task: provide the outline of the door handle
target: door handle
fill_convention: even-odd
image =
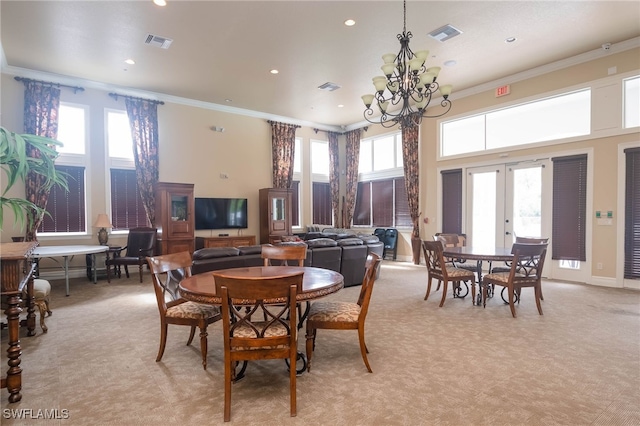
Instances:
[[[507,231],[506,230],[505,235],[511,235],[511,232]]]

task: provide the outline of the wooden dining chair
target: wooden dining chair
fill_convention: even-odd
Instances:
[[[264,266],[304,266],[304,262],[307,256],[307,245],[303,243],[295,243],[297,244],[277,245],[263,245],[261,255],[264,262]],[[298,326],[301,328],[304,314],[302,309],[302,305],[298,302],[297,306],[298,318]]]
[[[534,244],[547,244],[549,239],[549,238],[526,237],[522,237],[516,236],[515,243]],[[509,272],[511,269],[511,261],[506,261],[503,266],[497,266],[490,269],[490,272]],[[507,300],[501,292],[502,299],[507,303],[509,302]],[[541,290],[540,295],[540,300],[544,300],[543,294]],[[503,292],[505,290],[503,287]]]
[[[160,313],[161,329],[160,345],[156,361],[157,363],[162,359],[166,344],[168,325],[173,324],[191,326],[191,331],[186,345],[191,345],[197,326],[200,330],[200,343],[203,367],[206,371],[207,363],[207,326],[212,323],[221,319],[220,308],[216,306],[201,304],[182,299],[179,294],[178,285],[183,278],[191,276],[191,268],[192,260],[189,251],[146,258],[152,274],[152,280]]]
[[[289,275],[266,277],[236,278],[214,273],[216,293],[222,297],[223,336],[224,344],[224,379],[225,383],[224,408],[224,422],[230,421],[231,397],[232,382],[236,381],[243,376],[246,366],[246,362],[267,359],[288,359],[289,367],[290,395],[290,415],[296,416],[296,392],[297,322],[296,315],[289,315],[296,308],[296,295],[302,289],[303,271]],[[254,315],[258,310],[263,310],[267,316],[266,320],[254,321],[259,315]],[[284,304],[276,305],[269,304],[273,299],[284,300]],[[236,372],[236,367],[240,361],[244,363],[240,372]]]
[[[532,244],[514,243],[511,251],[514,256],[511,264],[511,268],[509,272],[499,272],[487,274],[483,277],[482,284],[483,306],[486,307],[487,295],[487,288],[491,285],[498,285],[507,289],[508,295],[508,303],[510,307],[512,315],[515,319],[516,315],[514,303],[515,295],[519,296],[523,287],[533,287],[537,308],[540,315],[544,315],[543,314],[540,302],[541,298],[541,280],[543,267],[547,249],[547,244]],[[520,297],[517,298],[519,304]]]
[[[365,343],[364,328],[374,283],[377,275],[377,271],[382,258],[373,252],[367,257],[365,274],[357,302],[323,301],[312,303],[306,321],[306,341],[307,371],[310,371],[313,352],[315,348],[317,329],[332,329],[336,330],[353,329],[358,330],[359,341],[362,357],[368,372],[372,372],[367,356],[368,350]]]
[[[262,245],[262,258],[264,261],[264,266],[282,265],[291,266],[304,266],[304,262],[307,256],[307,245],[302,243],[298,244],[292,245],[280,245],[276,246],[270,245]]]
[[[449,281],[453,283],[453,293],[454,297],[464,297],[468,292],[463,296],[461,294],[460,282],[464,282],[466,287],[466,281],[471,281],[472,296],[475,301],[475,273],[471,271],[455,267],[456,266],[447,265],[443,255],[443,244],[439,241],[431,241],[423,240],[422,245],[428,273],[427,288],[424,300],[427,300],[429,296],[433,279],[443,282],[443,291],[441,301],[439,306],[443,307],[446,298]]]

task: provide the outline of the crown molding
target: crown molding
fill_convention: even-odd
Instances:
[[[256,118],[283,122],[328,131],[341,132],[348,131],[372,125],[373,124],[365,120],[345,126],[336,126],[312,122],[271,114],[266,112],[250,110],[180,97],[154,92],[144,91],[85,79],[15,67],[7,65],[2,45],[0,43],[1,67],[2,73],[10,75],[43,80],[69,85],[76,85],[108,92],[113,91],[126,95],[145,98],[233,114]],[[506,84],[511,84],[552,72],[632,49],[640,47],[640,36],[625,41],[613,44],[610,50],[596,49],[568,58],[485,83],[455,93],[455,97],[459,99],[485,92]]]

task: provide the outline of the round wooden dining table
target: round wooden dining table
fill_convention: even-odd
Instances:
[[[489,270],[493,261],[509,261],[513,259],[513,255],[510,247],[500,247],[478,246],[474,247],[470,246],[464,246],[460,247],[444,247],[443,252],[443,256],[449,258],[453,258],[455,263],[458,259],[463,260],[471,260],[476,261],[476,271],[478,278],[478,284],[481,285],[482,281],[482,267],[483,261],[489,261]],[[477,300],[473,302],[479,307],[481,304],[481,290],[478,294]]]
[[[256,266],[252,267],[223,269],[194,275],[183,279],[179,285],[180,294],[184,299],[194,302],[216,305],[222,305],[222,298],[216,294],[214,273],[237,278],[254,278],[292,275],[302,271],[304,272],[301,290],[297,292],[296,299],[298,303],[307,302],[336,292],[344,287],[344,278],[340,273],[326,269],[314,267],[279,266]],[[298,351],[298,358],[299,362],[297,370],[298,374],[302,374],[306,369],[306,356]],[[307,315],[309,307],[308,302],[305,311],[301,316],[298,326],[300,328]],[[240,378],[244,373],[245,365],[239,374]],[[235,304],[242,304],[243,301],[236,301]],[[272,302],[279,303],[279,299]],[[245,301],[250,304],[254,301]]]
[[[319,298],[336,292],[344,287],[344,278],[340,273],[326,269],[314,267],[280,266],[254,266],[256,267],[232,268],[202,273],[183,279],[179,285],[180,295],[185,299],[194,302],[217,305],[222,305],[222,298],[216,294],[214,273],[237,278],[245,278],[250,277],[254,278],[292,275],[300,271],[304,271],[302,289],[297,294],[296,298],[297,302],[304,302]]]

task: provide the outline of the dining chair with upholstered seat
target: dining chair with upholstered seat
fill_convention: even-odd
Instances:
[[[186,345],[190,345],[195,335],[196,327],[200,328],[200,343],[202,358],[202,363],[205,370],[207,366],[207,326],[212,323],[222,318],[219,307],[188,301],[180,297],[178,286],[183,278],[191,276],[191,267],[192,261],[190,252],[183,252],[146,258],[152,274],[152,281],[160,314],[161,328],[160,345],[156,361],[157,363],[162,359],[166,344],[168,324],[191,326],[191,331]]]
[[[444,247],[461,247],[466,246],[466,234],[444,233],[436,233],[434,236],[434,240],[438,240],[441,241]],[[474,272],[477,272],[477,264],[468,263],[463,259],[444,258],[446,261],[452,263],[452,266]]]
[[[367,371],[372,372],[367,356],[368,350],[365,343],[364,327],[374,284],[379,266],[382,258],[374,253],[370,253],[367,258],[365,266],[365,274],[357,302],[321,301],[312,303],[306,321],[306,342],[307,370],[310,371],[312,358],[318,329],[328,329],[341,330],[345,329],[358,330],[360,349]]]
[[[497,272],[488,274],[483,277],[482,284],[483,306],[486,307],[487,293],[488,286],[493,285],[498,285],[507,289],[508,295],[508,302],[513,318],[517,317],[514,304],[515,295],[519,296],[523,287],[533,287],[537,309],[540,315],[544,315],[543,314],[540,302],[541,298],[541,280],[543,267],[547,249],[547,244],[532,244],[514,243],[511,251],[514,257],[513,258],[509,272]],[[518,304],[521,298],[518,297]]]
[[[133,266],[137,265],[139,269],[140,283],[143,283],[143,267],[147,262],[148,257],[153,256],[156,242],[157,232],[156,228],[143,227],[139,228],[134,228],[130,229],[127,239],[127,245],[123,247],[120,253],[116,253],[113,258],[109,258],[106,262],[107,272],[107,281],[110,282],[111,276],[111,267],[117,267],[119,277],[120,275],[120,267],[124,266],[126,277],[129,278],[128,266]],[[126,251],[123,256],[122,251]]]
[[[422,245],[426,263],[428,275],[427,282],[427,288],[424,300],[427,300],[429,296],[433,278],[443,283],[443,291],[441,301],[439,305],[441,308],[445,303],[449,282],[453,282],[453,293],[454,297],[461,297],[460,282],[465,282],[470,281],[473,300],[475,300],[475,273],[471,271],[447,264],[443,254],[443,244],[439,241],[431,241],[423,240]]]
[[[304,266],[304,262],[307,256],[307,245],[303,243],[296,243],[294,244],[289,244],[273,246],[274,245],[263,245],[261,255],[264,261],[264,266]],[[298,327],[302,327],[303,317],[302,305],[299,302],[297,307],[298,317]]]
[[[224,422],[230,420],[232,382],[236,381],[243,376],[247,361],[270,359],[288,359],[289,367],[290,395],[290,413],[293,418],[297,413],[296,398],[297,318],[289,313],[296,308],[296,295],[302,289],[303,271],[297,273],[278,276],[240,278],[227,276],[214,272],[216,293],[222,297],[223,336],[224,344]],[[263,316],[253,314],[262,309],[267,316],[265,320],[254,321],[254,319]],[[270,305],[269,300],[285,300],[284,304]],[[237,373],[236,368],[240,361],[244,362],[241,371]]]
[[[279,245],[275,246],[271,245],[263,245],[261,255],[264,261],[264,266],[280,265],[293,266],[304,266],[304,261],[307,256],[307,245],[303,243],[295,243],[297,244],[285,245]]]
[[[550,238],[526,237],[522,237],[516,236],[515,243],[532,244],[547,244],[549,239]],[[491,273],[505,272],[509,272],[511,269],[511,261],[505,261],[504,266],[497,266],[490,269]],[[544,300],[543,294],[541,290],[540,295],[540,300]],[[508,299],[502,297],[506,304]]]

